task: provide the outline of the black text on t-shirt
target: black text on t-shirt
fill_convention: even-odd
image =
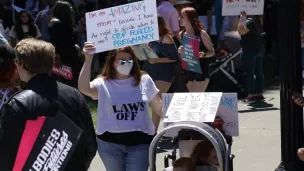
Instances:
[[[139,111],[145,111],[146,104],[144,103],[146,102],[136,102],[138,103],[133,103],[118,105],[113,105],[113,110],[116,115],[117,120],[132,120],[134,121]]]

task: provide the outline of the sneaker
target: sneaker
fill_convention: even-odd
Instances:
[[[255,96],[255,98],[256,101],[261,101],[265,100],[265,99],[263,95],[259,95]]]
[[[248,97],[244,100],[242,101],[245,103],[250,103],[255,101],[255,97]]]

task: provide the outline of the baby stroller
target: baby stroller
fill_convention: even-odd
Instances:
[[[211,71],[210,76],[211,80],[215,74],[220,72],[232,82],[239,89],[238,92],[243,92],[245,91],[242,85],[235,76],[237,71],[237,70],[241,68],[241,53],[242,51],[240,41],[241,38],[237,32],[228,32],[226,33],[225,34],[225,42],[226,46],[224,54],[220,57],[217,57],[216,62],[210,64]]]
[[[156,168],[156,160],[157,150],[158,144],[163,136],[165,134],[170,131],[174,130],[180,134],[186,131],[187,137],[191,139],[191,134],[187,133],[187,131],[198,133],[208,140],[212,143],[216,151],[219,163],[218,171],[233,171],[233,161],[234,155],[231,154],[232,138],[225,135],[213,126],[215,124],[209,123],[204,123],[192,122],[186,121],[188,122],[181,122],[173,123],[172,126],[165,128],[156,135],[153,140],[150,146],[149,153],[149,157],[150,171],[161,170],[158,168]],[[179,135],[173,139],[173,148],[172,155],[167,155],[164,160],[165,160],[165,171],[172,171],[173,169],[171,166],[170,168],[168,160],[171,159],[173,164],[176,159],[176,155],[177,147],[180,141],[186,138]],[[197,170],[200,171],[200,167],[197,167]],[[182,150],[180,146],[178,150]]]

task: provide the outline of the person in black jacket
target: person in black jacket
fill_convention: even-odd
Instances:
[[[26,86],[24,90],[16,94],[4,104],[0,112],[0,171],[12,171],[19,145],[25,126],[27,120],[35,120],[39,116],[44,116],[54,118],[55,113],[59,111],[65,115],[79,127],[82,129],[83,133],[77,146],[64,171],[87,171],[96,153],[97,147],[94,128],[90,112],[84,98],[80,92],[74,88],[68,86],[61,83],[57,82],[50,75],[54,61],[55,55],[55,48],[49,43],[40,40],[32,39],[25,39],[18,43],[15,49],[17,57],[15,61],[18,73],[22,81],[26,82]]]

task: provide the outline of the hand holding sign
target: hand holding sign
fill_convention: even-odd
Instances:
[[[86,23],[87,29],[88,41],[92,42],[96,47],[96,53],[110,50],[154,41],[159,39],[157,16],[156,4],[156,0],[150,0],[148,1],[142,1],[136,2],[114,7],[86,13]]]

